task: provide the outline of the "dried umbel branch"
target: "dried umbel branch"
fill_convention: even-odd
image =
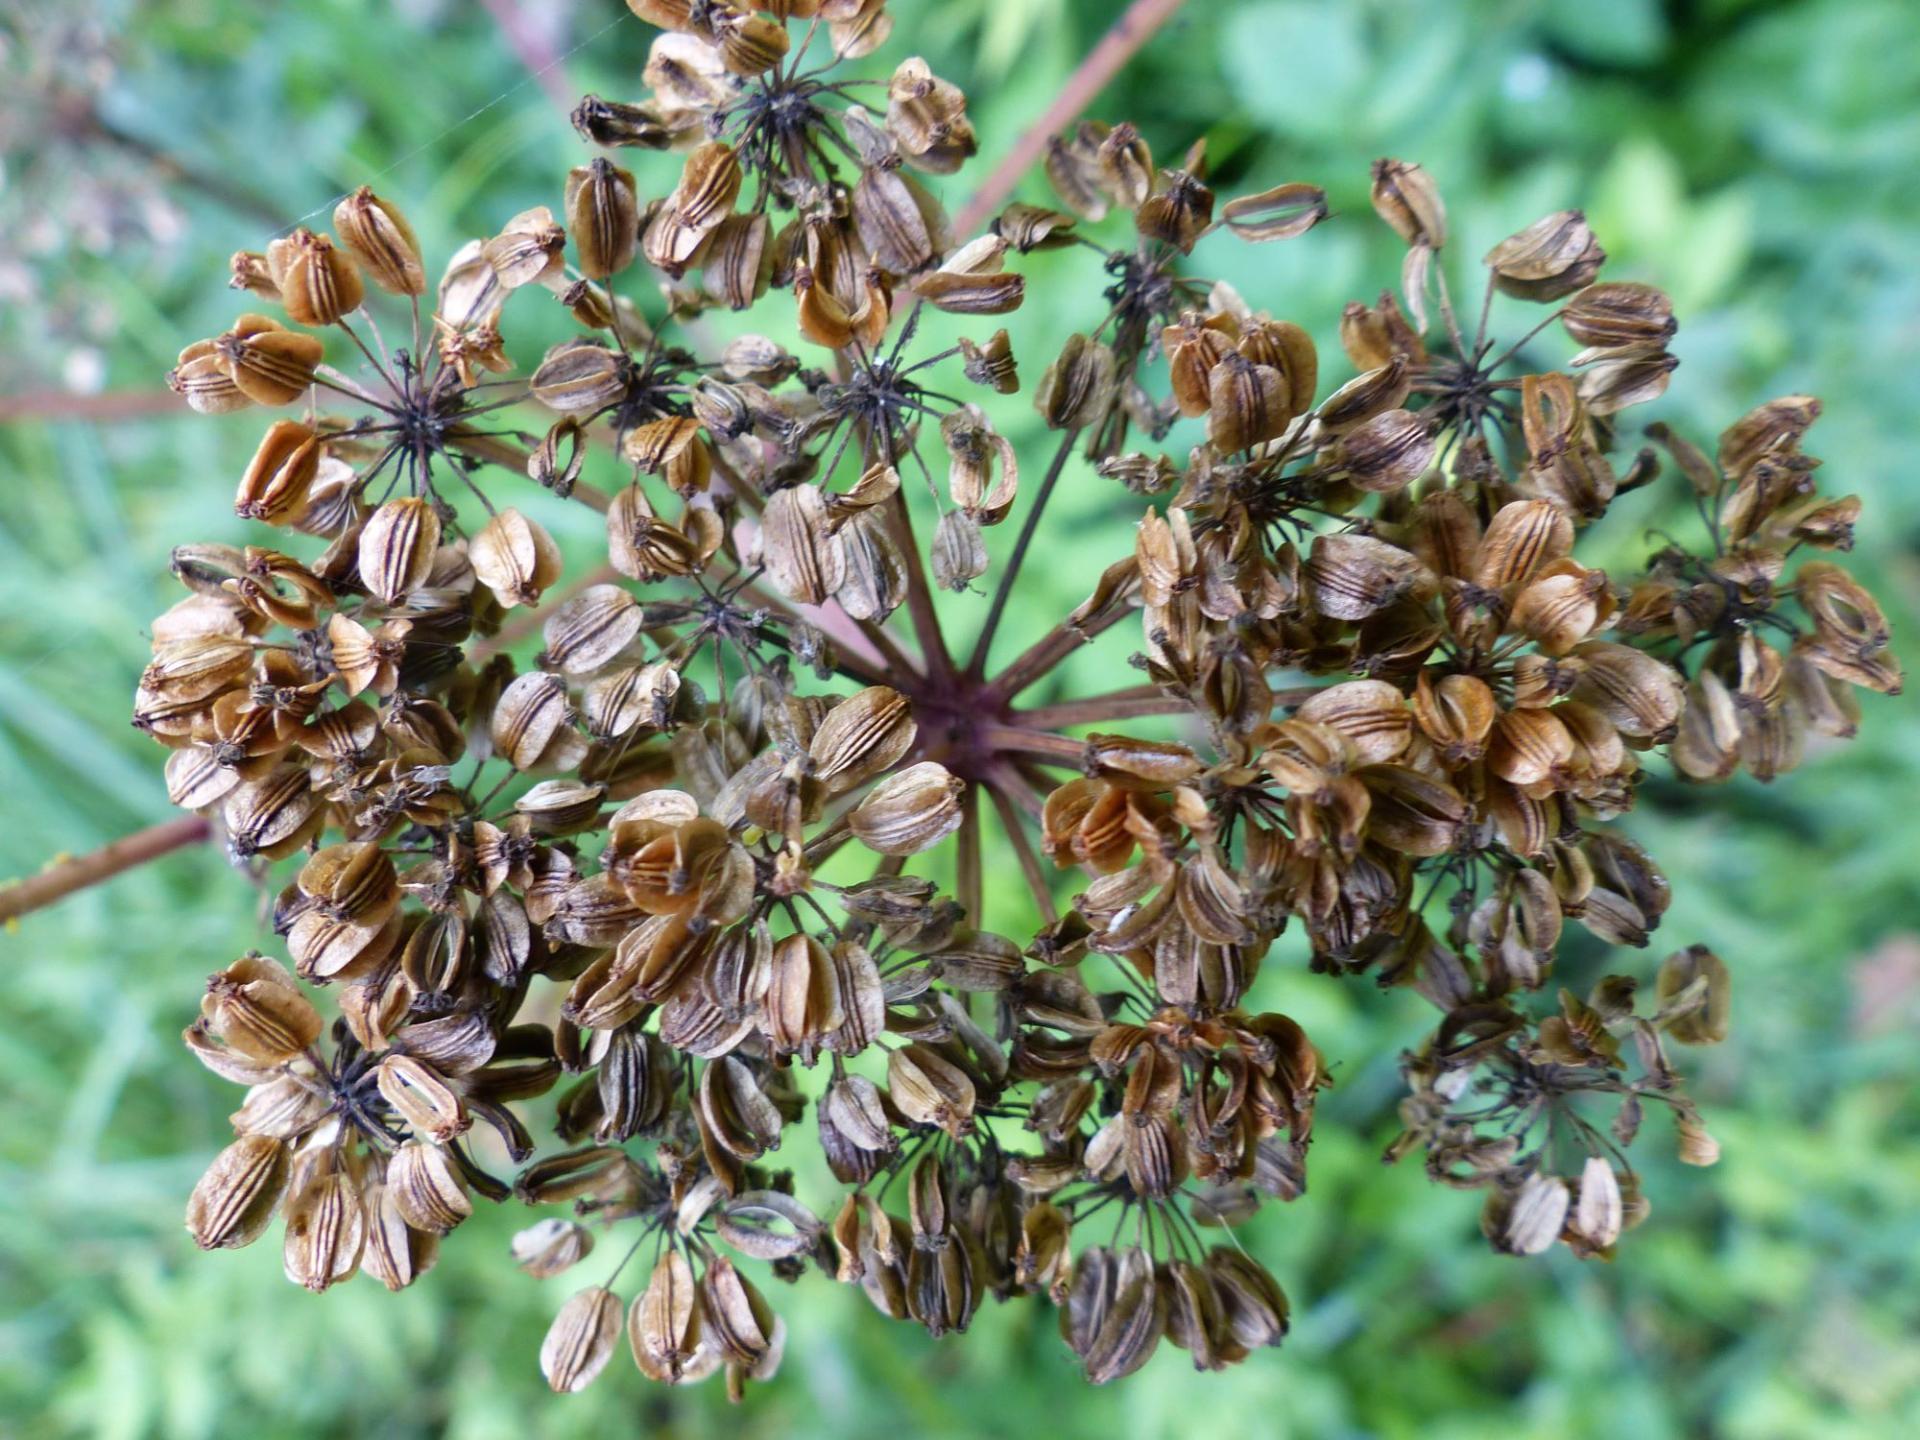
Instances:
[[[241,513],[313,544],[181,547],[173,567],[191,594],[158,619],[134,719],[166,747],[172,798],[215,823],[235,860],[281,880],[273,925],[291,965],[249,954],[214,975],[187,1044],[249,1093],[188,1214],[201,1246],[247,1245],[284,1215],[287,1273],[316,1291],[363,1269],[393,1289],[412,1283],[479,1200],[562,1207],[515,1239],[522,1268],[557,1276],[610,1231],[628,1259],[562,1304],[539,1360],[556,1391],[591,1383],[625,1337],[643,1374],[674,1385],[724,1371],[732,1391],[778,1367],[787,1329],[750,1273],[825,1271],[935,1334],[964,1330],[984,1297],[1037,1296],[1096,1382],[1130,1373],[1164,1340],[1217,1369],[1285,1336],[1288,1301],[1261,1264],[1218,1235],[1267,1201],[1301,1196],[1324,1059],[1297,1022],[1249,1003],[1263,957],[1295,921],[1319,970],[1417,989],[1441,1017],[1406,1060],[1399,1156],[1420,1151],[1435,1180],[1484,1191],[1486,1236],[1503,1252],[1608,1255],[1648,1208],[1627,1153],[1649,1102],[1673,1111],[1683,1160],[1716,1156],[1667,1052],[1727,1034],[1729,967],[1697,944],[1668,958],[1643,1001],[1635,967],[1549,994],[1564,934],[1645,948],[1669,904],[1658,864],[1614,826],[1649,763],[1701,782],[1790,770],[1808,734],[1851,734],[1855,688],[1898,689],[1881,611],[1840,566],[1858,503],[1816,493],[1808,396],[1770,401],[1728,428],[1714,457],[1656,425],[1657,450],[1621,451],[1623,415],[1667,387],[1675,320],[1658,290],[1598,279],[1605,254],[1578,211],[1550,216],[1494,248],[1471,329],[1449,297],[1449,219],[1433,178],[1396,159],[1375,165],[1374,207],[1409,246],[1400,287],[1340,317],[1350,381],[1329,386],[1309,332],[1181,269],[1201,238],[1310,244],[1326,198],[1301,182],[1216,202],[1200,146],[1165,168],[1133,126],[1077,123],[1046,157],[1064,211],[1015,203],[981,235],[952,234],[930,186],[976,148],[962,94],[912,58],[879,82],[842,78],[888,36],[880,0],[633,0],[658,25],[644,101],[584,100],[576,123],[595,144],[680,149],[679,184],[656,197],[604,156],[446,266],[424,317],[427,265],[400,210],[364,190],[341,205],[333,239],[299,230],[233,266],[266,310],[185,351],[173,383],[201,410],[279,410],[238,487]],[[975,398],[1022,388],[1005,330],[919,355],[921,307],[992,318],[1022,303],[1021,254],[1068,244],[1096,251],[1109,314],[1027,378],[1054,444],[974,637],[947,635],[930,593],[988,572],[981,532],[1019,511],[1023,462]],[[991,642],[1069,467],[1146,495],[1132,552],[1088,560],[1086,601],[1003,665]],[[1702,525],[1626,576],[1581,559],[1616,495],[1666,476],[1688,487]],[[607,554],[572,558],[508,499],[529,480],[605,509]],[[1084,642],[1138,622],[1137,672],[1028,706],[1024,696]],[[550,297],[584,329],[517,380],[502,316]],[[710,306],[770,310],[803,351],[754,335],[703,356],[678,326]],[[1016,936],[981,929],[982,893],[1018,869],[1043,923]],[[841,1191],[801,1195],[773,1151],[817,1144]],[[504,612],[545,605],[540,654],[512,659]],[[409,343],[389,352],[370,313],[383,292],[412,316]],[[630,476],[610,501],[578,479],[603,444]],[[1515,303],[1550,307],[1509,343],[1492,328]],[[549,412],[544,437],[500,430],[506,409]],[[1576,347],[1561,370],[1533,358],[1555,324]],[[914,867],[952,846],[951,896]],[[1050,871],[1083,877],[1063,913]]]

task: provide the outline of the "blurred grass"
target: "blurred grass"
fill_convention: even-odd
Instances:
[[[777,1298],[795,1333],[782,1378],[730,1413],[715,1389],[662,1393],[619,1364],[583,1397],[548,1397],[532,1359],[559,1292],[509,1270],[502,1250],[520,1216],[501,1210],[463,1228],[430,1281],[395,1298],[362,1281],[315,1300],[285,1284],[272,1248],[194,1255],[177,1217],[237,1098],[176,1045],[202,975],[259,939],[245,888],[211,853],[181,855],[34,917],[0,940],[8,996],[0,1052],[0,1435],[506,1437],[616,1427],[673,1436],[1090,1435],[1477,1437],[1893,1437],[1920,1434],[1920,866],[1920,725],[1906,701],[1868,701],[1864,734],[1781,784],[1699,792],[1656,779],[1628,824],[1668,868],[1678,897],[1657,943],[1709,939],[1736,969],[1736,1038],[1689,1060],[1726,1160],[1710,1173],[1649,1161],[1654,1216],[1613,1266],[1502,1261],[1479,1243],[1473,1203],[1375,1159],[1393,1126],[1394,1060],[1423,1019],[1407,999],[1305,975],[1278,949],[1259,999],[1298,1016],[1339,1066],[1304,1200],[1263,1217],[1248,1236],[1295,1297],[1292,1341],[1225,1376],[1195,1376],[1171,1350],[1120,1387],[1084,1388],[1040,1307],[989,1308],[966,1341],[932,1344],[820,1280]],[[1223,190],[1308,178],[1329,186],[1338,216],[1302,243],[1256,249],[1209,245],[1196,264],[1332,344],[1340,304],[1393,282],[1396,256],[1365,208],[1365,164],[1382,152],[1421,159],[1447,191],[1461,265],[1541,211],[1584,202],[1620,277],[1664,284],[1682,308],[1681,371],[1657,413],[1704,440],[1762,397],[1809,388],[1828,401],[1811,441],[1831,490],[1866,499],[1857,568],[1889,607],[1909,666],[1919,660],[1920,246],[1920,8],[1900,0],[1408,0],[1225,0],[1190,4],[1097,107],[1136,119],[1163,156],[1205,132]],[[368,179],[404,203],[433,256],[555,192],[579,145],[480,7],[441,0],[327,0],[268,8],[234,0],[1,0],[0,392],[64,385],[148,390],[182,342],[225,325],[224,256]],[[243,417],[0,426],[0,875],[20,874],[167,814],[157,754],[124,723],[149,617],[172,598],[164,554],[175,541],[239,533],[219,516],[257,425]],[[882,62],[916,50],[967,88],[987,147],[974,178],[1044,104],[1114,11],[1098,0],[895,0],[899,29]],[[1109,489],[1069,476],[1033,604],[1009,616],[1008,650],[1085,592],[1087,554],[1120,551],[1130,506]],[[1070,257],[1045,257],[1012,333],[1029,375],[1098,302]],[[622,23],[564,61],[571,89],[633,94],[649,32]],[[616,0],[520,0],[560,53],[618,15]],[[592,518],[534,505],[568,540],[592,543]],[[1001,417],[1027,453],[1036,427],[1016,407]],[[672,162],[643,162],[643,182],[663,191]]]

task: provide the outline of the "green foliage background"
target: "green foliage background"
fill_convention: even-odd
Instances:
[[[285,1284],[273,1248],[196,1256],[177,1218],[238,1097],[177,1046],[201,977],[259,939],[245,886],[211,853],[184,854],[77,897],[0,939],[0,1436],[509,1436],[575,1433],[830,1437],[987,1434],[1458,1437],[1893,1437],[1920,1434],[1920,785],[1920,725],[1906,701],[1869,699],[1863,737],[1770,789],[1744,782],[1709,794],[1654,777],[1628,827],[1666,864],[1678,896],[1656,946],[1710,940],[1735,969],[1735,1039],[1687,1058],[1726,1160],[1708,1173],[1649,1159],[1654,1215],[1612,1265],[1498,1259],[1478,1240],[1474,1202],[1376,1159],[1394,1127],[1395,1055],[1419,1034],[1419,1004],[1309,975],[1277,950],[1261,1000],[1297,1015],[1337,1064],[1304,1200],[1263,1216],[1247,1237],[1295,1297],[1292,1340],[1225,1376],[1197,1376],[1169,1349],[1138,1377],[1101,1392],[1085,1388],[1041,1307],[989,1309],[966,1340],[932,1344],[822,1280],[776,1296],[794,1331],[783,1375],[730,1413],[717,1390],[664,1393],[618,1364],[585,1396],[549,1397],[533,1357],[560,1290],[514,1272],[502,1252],[520,1214],[485,1215],[457,1234],[429,1282],[394,1298],[363,1280],[315,1300]],[[1920,661],[1920,186],[1920,6],[1879,0],[1194,0],[1096,106],[1137,121],[1164,157],[1204,132],[1225,191],[1304,178],[1328,186],[1339,214],[1303,242],[1204,255],[1255,302],[1332,340],[1340,305],[1395,282],[1393,245],[1365,208],[1365,165],[1379,153],[1422,160],[1443,184],[1461,264],[1543,211],[1584,202],[1620,277],[1663,284],[1681,308],[1680,373],[1658,413],[1704,441],[1760,398],[1805,388],[1828,401],[1811,441],[1831,490],[1867,500],[1857,563]],[[72,385],[151,391],[181,343],[222,328],[239,303],[222,288],[225,258],[367,179],[405,205],[433,255],[556,193],[581,147],[482,6],[457,0],[0,0],[0,394]],[[149,617],[172,598],[164,557],[178,539],[226,537],[225,504],[258,425],[172,416],[94,424],[17,418],[0,431],[0,877],[167,816],[158,755],[124,720]],[[918,51],[970,93],[986,154],[945,192],[953,203],[1036,114],[1118,9],[1117,0],[895,0],[896,39],[879,61]],[[634,93],[648,31],[613,0],[518,0],[532,35],[554,38],[570,92]],[[1077,601],[1101,558],[1128,544],[1125,498],[1071,471],[1026,626]],[[1098,305],[1093,278],[1050,256],[1013,333],[1028,373]],[[533,505],[569,541],[592,543],[593,519]]]

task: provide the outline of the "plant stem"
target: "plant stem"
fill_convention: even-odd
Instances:
[[[956,897],[966,913],[970,924],[980,925],[983,896],[982,847],[982,818],[979,810],[977,786],[969,786],[961,798],[962,821],[957,838],[956,877]]]
[[[1085,110],[1135,52],[1179,10],[1184,0],[1133,0],[1071,75],[1047,110],[1032,124],[967,203],[955,221],[955,233],[964,236],[1000,208],[1020,180],[1045,151],[1050,140]]]
[[[1088,643],[1134,610],[1131,606],[1113,605],[1108,612],[1077,628],[1062,622],[1007,666],[989,687],[989,694],[1003,700],[1012,700],[1081,645]]]
[[[1084,741],[1070,737],[1011,725],[980,724],[975,731],[980,742],[994,749],[1043,758],[1067,768],[1080,769],[1088,747]]]
[[[1192,708],[1189,702],[1166,694],[1155,684],[1144,684],[1085,699],[1038,707],[1016,713],[1013,718],[1021,725],[1044,730],[1057,730],[1070,726],[1143,716],[1186,713]]]
[[[952,679],[956,672],[935,609],[923,559],[915,538],[911,518],[903,493],[897,490],[885,507],[896,545],[900,546],[908,578],[908,608],[923,657],[925,673],[931,678]]]
[[[195,414],[178,395],[168,389],[109,391],[92,395],[43,388],[0,397],[0,424],[27,421],[91,421],[109,423],[127,419],[185,416]]]
[[[988,781],[986,788],[999,814],[1005,831],[1018,859],[1032,895],[1049,925],[1057,923],[1059,916],[1045,872],[1025,832],[1025,821],[1015,806],[1015,802],[996,782]]]
[[[989,611],[968,664],[968,673],[977,678],[984,674],[994,636],[1043,513],[1070,456],[1079,434],[1079,430],[1070,430],[1064,434],[1021,529],[1015,548],[1003,573]]]
[[[59,859],[38,874],[0,888],[0,922],[10,922],[27,913],[50,905],[70,894],[189,845],[204,842],[211,834],[211,824],[205,817],[190,815],[160,823],[124,837],[86,855]]]

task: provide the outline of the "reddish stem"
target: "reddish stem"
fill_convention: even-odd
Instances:
[[[1062,622],[1007,666],[988,688],[988,695],[999,700],[1012,700],[1082,645],[1087,643],[1133,612],[1132,607],[1116,605],[1106,614],[1096,617],[1077,628]]]
[[[982,844],[982,820],[979,810],[977,786],[968,786],[961,799],[963,817],[957,838],[956,881],[956,895],[971,924],[978,926],[981,922],[983,897]]]
[[[997,588],[989,613],[980,633],[968,665],[968,673],[977,678],[985,674],[992,642],[1026,555],[1048,502],[1062,474],[1079,434],[1078,430],[1071,430],[1064,435],[1025,520],[1014,550]]]
[[[96,394],[80,394],[44,388],[0,397],[0,424],[21,421],[81,421],[110,422],[140,418],[181,416],[194,414],[180,397],[170,390],[114,391]]]
[[[210,837],[211,823],[202,816],[188,815],[130,834],[84,856],[60,858],[38,874],[0,888],[0,922],[11,922],[20,916],[54,903],[77,890],[100,882],[186,846],[203,842]]]
[[[1165,694],[1157,685],[1145,684],[1085,699],[1043,706],[1015,713],[1014,718],[1019,724],[1037,729],[1056,730],[1077,725],[1144,716],[1185,713],[1193,708],[1188,701]]]
[[[896,545],[900,547],[908,578],[908,609],[923,656],[925,673],[931,678],[951,680],[956,672],[935,610],[922,556],[915,537],[911,517],[903,494],[897,490],[885,508]]]
[[[1012,725],[984,723],[976,727],[976,735],[979,743],[991,749],[1041,758],[1048,762],[1076,770],[1082,767],[1087,748],[1085,740]]]
[[[1014,801],[997,782],[988,781],[986,788],[999,813],[1005,831],[1018,859],[1030,890],[1048,925],[1057,923],[1059,916],[1045,872],[1025,832],[1025,821],[1016,808]]]

